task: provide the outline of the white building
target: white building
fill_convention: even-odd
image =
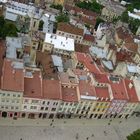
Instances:
[[[44,42],[43,49],[42,47],[42,52],[47,51],[58,53],[62,54],[66,54],[70,52],[74,52],[74,39],[69,38],[61,36],[54,34],[46,33],[46,36]]]
[[[43,32],[46,33],[53,33],[54,22],[56,21],[55,16],[56,18],[56,15],[52,13],[47,12],[47,13],[42,16],[41,20],[44,22],[43,27]]]

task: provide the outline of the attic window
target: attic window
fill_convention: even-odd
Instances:
[[[33,89],[31,92],[31,93],[35,93]]]

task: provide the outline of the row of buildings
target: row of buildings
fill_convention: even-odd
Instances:
[[[17,27],[20,26],[21,32],[18,33],[18,37],[6,37],[6,40],[0,42],[0,74],[1,78],[0,83],[0,117],[23,118],[44,118],[93,118],[97,119],[104,118],[127,118],[140,112],[140,92],[139,87],[140,83],[139,78],[139,42],[134,40],[139,40],[140,39],[133,35],[123,26],[116,27],[111,23],[100,24],[96,30],[94,29],[96,20],[99,15],[93,12],[68,5],[65,5],[65,9],[70,15],[70,23],[58,23],[55,34],[54,32],[55,16],[59,14],[59,12],[53,9],[42,10],[38,7],[15,2],[4,5],[6,6],[3,14],[6,19],[11,21],[17,25]],[[42,30],[39,27],[40,21],[44,22]],[[27,26],[21,26],[20,21],[23,23],[25,22]],[[125,62],[125,66],[121,64]]]

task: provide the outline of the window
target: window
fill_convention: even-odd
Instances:
[[[44,106],[45,102],[45,101],[43,101],[42,103]]]
[[[56,111],[56,108],[52,108],[51,112],[52,111]]]
[[[68,103],[65,104],[68,105]]]
[[[49,103],[51,102],[47,102],[47,105],[51,104]]]
[[[38,103],[40,101],[36,100],[32,100],[32,103]]]
[[[5,102],[4,98],[3,100],[2,98],[2,102]]]
[[[19,109],[19,107],[16,107],[16,109]]]
[[[41,110],[44,110],[44,107],[41,107]]]
[[[7,94],[7,96],[10,96],[10,94]]]
[[[17,96],[20,97],[20,95]]]
[[[4,106],[1,106],[1,109],[4,109]]]
[[[16,94],[13,94],[13,97],[16,97]]]
[[[48,110],[48,107],[46,107],[45,110]]]
[[[24,109],[27,109],[27,106],[24,106]]]
[[[7,109],[8,109],[8,106],[4,107]]]
[[[14,109],[13,105],[11,108],[12,109]]]
[[[25,99],[24,102],[27,103],[28,103],[28,99]]]

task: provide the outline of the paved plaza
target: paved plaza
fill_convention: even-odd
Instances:
[[[0,140],[125,140],[127,135],[129,134],[138,128],[140,128],[140,118],[132,118],[134,119],[122,120],[122,121],[118,119],[110,121],[111,120],[78,120],[74,119],[66,120],[24,120],[20,119],[16,120],[8,119],[0,119]],[[110,123],[110,125],[107,124]]]

